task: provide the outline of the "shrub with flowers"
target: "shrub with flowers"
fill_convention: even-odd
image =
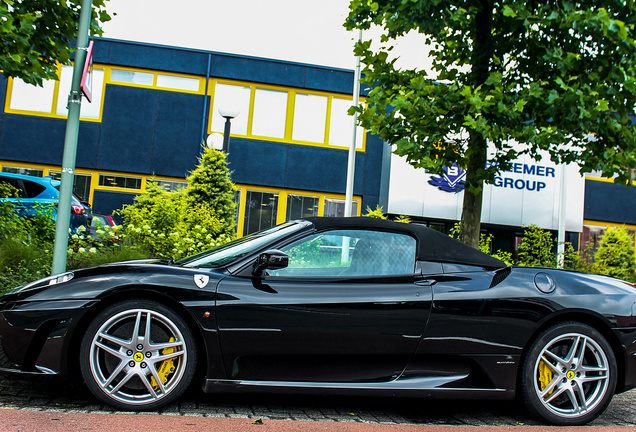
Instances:
[[[205,149],[198,166],[188,178],[189,183],[187,187],[169,194],[154,182],[147,182],[145,192],[135,198],[134,204],[126,206],[118,213],[124,217],[125,235],[135,243],[148,250],[153,257],[178,259],[204,251],[223,244],[234,239],[236,227],[235,219],[234,190],[224,153],[211,149]]]
[[[183,189],[170,195],[165,194],[161,188],[150,183],[146,190],[133,205],[126,206],[119,212],[125,219],[125,230],[124,235],[132,240],[132,242],[148,250],[153,257],[178,259],[210,249],[230,241],[233,237],[222,232],[224,227],[210,206],[203,204],[187,205]]]

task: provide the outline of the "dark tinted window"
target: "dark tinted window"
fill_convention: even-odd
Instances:
[[[246,204],[244,222],[244,235],[250,234],[276,225],[278,204],[278,193],[254,191],[247,191],[246,200]]]
[[[4,185],[9,186],[9,190],[5,191],[11,195],[11,197],[15,197],[13,191],[17,192],[17,197],[25,198],[25,194],[18,179],[12,178],[0,178],[0,185]]]
[[[34,198],[43,192],[46,188],[44,185],[34,182],[27,180],[22,181],[24,187],[25,193],[25,198]]]

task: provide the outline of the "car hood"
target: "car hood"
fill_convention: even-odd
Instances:
[[[217,283],[226,275],[224,269],[208,269],[188,268],[173,264],[171,260],[135,260],[130,261],[105,264],[95,267],[76,270],[38,280],[20,287],[0,296],[0,304],[9,302],[30,301],[93,299],[97,300],[112,290],[142,289],[166,292],[172,290],[210,290],[215,288]],[[205,284],[197,284],[196,280],[204,280]]]

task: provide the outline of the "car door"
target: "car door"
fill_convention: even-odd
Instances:
[[[228,377],[232,379],[280,381],[331,382],[367,382],[391,380],[400,375],[416,349],[425,329],[431,306],[431,287],[415,273],[416,239],[404,234],[363,230],[334,230],[310,235],[279,248],[289,256],[289,267],[265,272],[261,277],[230,276],[222,280],[218,286],[217,315],[220,341]]]

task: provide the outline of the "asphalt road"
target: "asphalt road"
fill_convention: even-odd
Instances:
[[[543,425],[528,417],[514,401],[456,400],[417,399],[411,398],[307,396],[244,394],[205,394],[193,388],[178,404],[170,405],[158,412],[152,414],[193,418],[198,417],[232,418],[244,419],[270,421],[314,421],[406,425],[497,426]],[[54,379],[32,378],[24,380],[10,375],[0,374],[0,409],[56,412],[61,413],[83,413],[124,414],[98,402],[83,386],[72,386]],[[636,426],[636,390],[615,396],[607,411],[589,426],[606,426]],[[143,417],[148,414],[135,414]]]

